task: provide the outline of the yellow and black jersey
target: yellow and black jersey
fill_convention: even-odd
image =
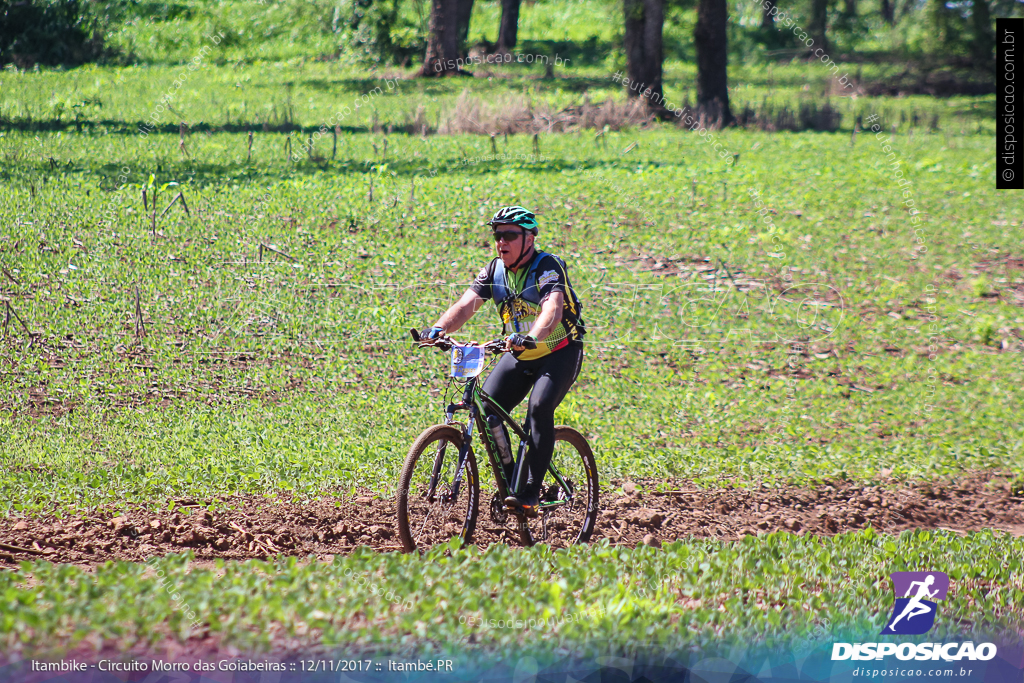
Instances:
[[[582,340],[585,330],[580,303],[569,281],[566,265],[560,258],[544,252],[537,252],[528,264],[515,273],[508,271],[499,257],[495,258],[479,272],[470,289],[484,299],[493,299],[502,321],[505,334],[528,333],[540,313],[543,302],[552,292],[563,291],[564,301],[561,319],[546,339],[537,343],[537,348],[513,353],[518,359],[531,360],[545,356],[566,346],[572,342]]]

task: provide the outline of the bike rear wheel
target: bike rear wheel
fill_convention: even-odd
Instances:
[[[457,497],[452,498],[452,486],[458,464],[458,457],[463,441],[462,434],[456,427],[448,425],[435,425],[425,430],[412,444],[400,476],[397,499],[399,535],[405,552],[424,552],[434,545],[447,542],[454,536],[459,536],[464,543],[471,542],[477,516],[479,495],[479,482],[476,461],[470,448]],[[428,499],[429,483],[435,466],[439,472],[433,500]]]
[[[555,447],[551,464],[560,474],[564,483],[557,481],[549,471],[546,476],[541,490],[539,515],[536,519],[520,518],[518,526],[522,543],[527,546],[542,542],[554,547],[564,547],[589,541],[595,528],[598,511],[598,474],[592,450],[583,435],[570,427],[555,426]],[[562,505],[545,508],[544,503],[564,501]]]

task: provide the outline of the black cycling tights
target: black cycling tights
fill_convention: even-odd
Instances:
[[[577,342],[536,360],[518,360],[510,353],[505,353],[486,380],[482,388],[509,414],[521,402],[531,390],[526,425],[530,438],[525,459],[525,466],[521,465],[515,483],[517,494],[526,499],[539,495],[541,485],[552,458],[554,447],[554,412],[579,375],[583,356],[583,343]],[[516,445],[512,444],[514,457]]]

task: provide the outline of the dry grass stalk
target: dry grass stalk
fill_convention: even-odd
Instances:
[[[576,132],[586,129],[596,129],[595,146],[607,147],[604,132],[647,126],[655,120],[657,113],[644,98],[633,98],[623,103],[610,100],[594,103],[585,97],[583,103],[558,109],[544,101],[534,101],[527,95],[515,94],[489,99],[476,96],[465,89],[450,106],[439,113],[436,125],[431,125],[424,106],[420,104],[414,112],[405,114],[405,123],[390,128],[410,134],[472,134],[487,135],[491,140],[492,153],[497,154],[496,136],[500,134],[506,138],[510,134],[526,134],[535,136],[541,133],[560,132]],[[823,102],[807,101],[791,106],[787,104],[777,105],[767,102],[743,104],[735,110],[736,124],[741,127],[753,127],[770,132],[784,130],[797,131],[808,130],[833,131],[839,128],[843,114],[827,100]],[[699,113],[685,97],[680,115],[667,119],[684,128],[691,128],[695,120],[698,128],[717,129],[722,127],[722,120],[710,120],[706,114]],[[539,138],[535,138],[534,153],[539,153]],[[373,131],[381,127],[375,121]],[[689,116],[691,124],[685,122]]]
[[[18,321],[30,339],[29,348],[33,347],[38,338],[42,338],[42,332],[32,332],[27,325],[14,310],[9,301],[5,300],[5,316],[3,324],[3,336],[7,337],[7,330],[12,317]]]
[[[258,260],[262,263],[263,253],[264,250],[272,252],[284,257],[290,261],[295,262],[296,260],[295,258],[279,250],[272,246],[260,243],[259,248]]]
[[[179,126],[179,149],[186,158],[190,158],[190,156],[187,149],[185,137],[187,127],[185,123],[181,122]]]
[[[140,293],[137,283],[135,286],[135,337],[137,341],[146,336],[146,330],[142,314]]]
[[[635,100],[622,104],[609,100],[595,105],[586,100],[582,105],[566,107],[557,111],[545,102],[534,102],[521,96],[513,96],[489,101],[472,95],[467,91],[463,91],[449,111],[442,115],[442,121],[437,132],[441,134],[474,133],[488,135],[525,133],[536,135],[542,132],[571,132],[587,128],[617,130],[630,127],[647,125],[654,118],[644,101]]]
[[[12,552],[30,554],[37,555],[41,555],[45,552],[32,549],[28,548],[24,548],[17,546],[4,543],[0,543],[0,549],[6,550]]]
[[[156,219],[162,218],[165,213],[179,200],[181,201],[187,216],[191,216],[184,197],[183,192],[179,192],[172,200],[168,205],[160,214]],[[155,208],[154,211],[155,214]]]
[[[323,164],[327,159],[314,150],[314,141],[311,135],[307,140],[306,148],[307,152],[307,156],[310,162],[318,164]]]
[[[152,205],[151,220],[151,234],[154,238],[156,234],[157,208],[157,203],[158,189],[154,186],[154,192]]]
[[[418,134],[425,137],[432,130],[426,115],[426,110],[423,105],[419,105],[413,115],[411,119],[406,114],[406,121],[405,125],[398,128],[410,134]]]

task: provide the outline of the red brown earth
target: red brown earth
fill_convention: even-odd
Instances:
[[[893,533],[912,528],[941,528],[963,531],[991,528],[1019,535],[1024,534],[1024,489],[1007,476],[979,472],[951,482],[917,482],[869,487],[848,482],[829,482],[813,488],[739,488],[701,489],[689,482],[653,480],[612,483],[601,491],[601,512],[593,540],[607,538],[614,544],[658,543],[683,538],[713,537],[730,541],[747,534],[787,531],[799,534],[829,535],[871,527],[877,531]],[[126,512],[100,511],[88,516],[16,518],[0,519],[0,566],[10,566],[28,558],[92,566],[110,560],[138,561],[191,549],[197,560],[263,558],[278,554],[304,556],[345,553],[362,544],[381,551],[400,550],[395,524],[395,500],[366,493],[355,497],[327,498],[303,504],[253,496],[224,497],[213,506],[185,500],[175,511],[134,508]],[[474,541],[482,546],[503,542],[519,545],[510,521],[507,530],[496,528],[483,501]]]

